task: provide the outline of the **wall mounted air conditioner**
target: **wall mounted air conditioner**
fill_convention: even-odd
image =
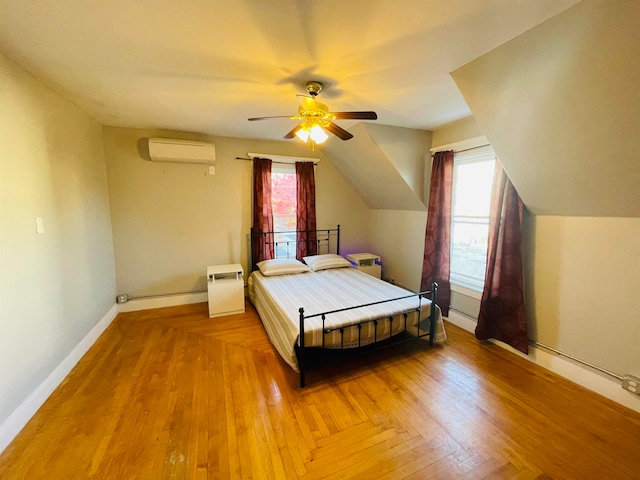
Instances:
[[[211,165],[215,164],[215,145],[211,143],[195,141],[159,138],[148,138],[149,155],[151,160],[157,162],[189,163],[194,164],[207,164]]]

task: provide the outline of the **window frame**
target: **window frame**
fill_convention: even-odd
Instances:
[[[484,146],[472,147],[459,152],[454,153],[454,171],[453,175],[454,181],[452,196],[451,225],[450,252],[450,266],[452,263],[455,225],[454,207],[456,203],[456,193],[455,173],[458,167],[475,163],[492,161],[495,162],[496,158],[495,153],[490,145],[482,145]],[[450,271],[450,280],[451,290],[473,298],[480,299],[484,288],[484,276],[480,281],[478,278],[464,275],[464,273]],[[486,217],[472,217],[478,219],[482,219],[482,224],[486,223],[488,231],[490,218],[490,206]],[[494,187],[491,183],[490,190]]]
[[[285,253],[278,253],[277,258],[296,258],[296,251],[297,241],[296,234],[297,226],[294,224],[293,230],[284,230],[275,228],[277,214],[272,213],[274,220],[274,231],[281,232],[287,232],[285,233],[276,234],[274,238],[276,244],[280,242],[290,242],[284,247],[279,248],[283,248]],[[273,174],[289,174],[294,176],[294,181],[296,178],[296,169],[295,164],[284,164],[272,165],[272,204],[273,202]],[[294,216],[297,216],[297,190],[296,192],[296,208],[294,211]],[[293,238],[289,238],[292,236],[288,232],[292,232],[293,234]]]

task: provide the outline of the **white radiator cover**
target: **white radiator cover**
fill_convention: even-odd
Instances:
[[[214,165],[216,157],[215,154],[215,145],[207,142],[180,140],[176,139],[154,138],[148,138],[149,155],[151,160],[157,162],[185,163],[190,164],[205,164]]]

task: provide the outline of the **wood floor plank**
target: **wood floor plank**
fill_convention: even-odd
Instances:
[[[346,448],[333,458],[327,457],[322,457],[309,463],[307,467],[309,474],[302,477],[304,480],[356,478],[360,470],[366,469],[366,463],[372,459],[378,459],[391,451],[393,455],[397,455],[399,451],[403,453],[408,449],[406,442],[411,439],[406,433],[399,434],[393,430],[386,430],[381,433],[363,440],[360,444],[354,445]]]
[[[120,314],[0,457],[0,480],[94,478],[145,479],[312,479],[316,478],[455,479],[495,478],[500,479],[635,479],[640,471],[640,415],[593,393],[493,345],[480,343],[467,333],[447,323],[448,341],[442,346],[415,345],[399,347],[308,374],[308,388],[299,389],[297,374],[281,359],[269,342],[258,316],[249,303],[244,314],[209,319],[206,303]]]
[[[373,466],[366,465],[367,469],[358,474],[363,478],[376,478],[380,480],[394,480],[403,479],[420,470],[427,465],[431,465],[438,460],[449,456],[460,447],[454,443],[445,441],[441,438],[434,438],[428,441],[424,441],[420,436],[421,441],[405,452],[387,459]]]

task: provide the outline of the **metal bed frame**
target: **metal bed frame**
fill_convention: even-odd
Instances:
[[[304,388],[306,384],[305,377],[307,372],[313,368],[313,362],[310,358],[316,351],[347,352],[348,357],[359,356],[374,351],[426,337],[430,338],[428,343],[432,346],[435,332],[437,297],[437,283],[433,282],[430,290],[391,299],[368,303],[345,308],[306,315],[303,307],[299,308],[299,343],[296,347],[300,380],[300,387]],[[338,327],[328,328],[324,326],[328,316],[337,313],[414,297],[418,297],[418,306],[391,316],[384,316],[352,323]],[[254,237],[262,236],[264,245],[274,244],[274,254],[278,259],[277,253],[279,244],[286,243],[286,249],[288,253],[290,244],[296,244],[310,240],[298,240],[298,233],[316,233],[316,240],[319,253],[322,247],[326,246],[326,253],[333,253],[340,254],[340,224],[334,229],[303,231],[296,231],[296,240],[275,241],[275,235],[294,232],[264,232],[256,234],[252,228],[250,240],[252,245]],[[340,331],[342,347],[344,347],[344,331],[353,327],[358,328],[358,346],[346,349],[325,348],[325,336],[336,331]],[[322,319],[323,343],[321,347],[305,347],[305,320],[319,317]],[[377,331],[379,322],[389,321],[389,332],[392,332],[393,320],[405,322],[401,331],[380,342],[377,339]],[[362,326],[370,323],[374,323],[374,342],[363,346],[361,340],[361,332]],[[407,319],[410,313],[414,313],[418,316],[417,324],[417,334],[410,334],[407,329]],[[429,316],[425,320],[421,320],[422,298],[428,298],[432,304]],[[335,252],[331,252],[331,238],[335,239]],[[429,324],[427,328],[422,328],[422,323],[428,319]],[[254,265],[252,257],[250,265]]]

